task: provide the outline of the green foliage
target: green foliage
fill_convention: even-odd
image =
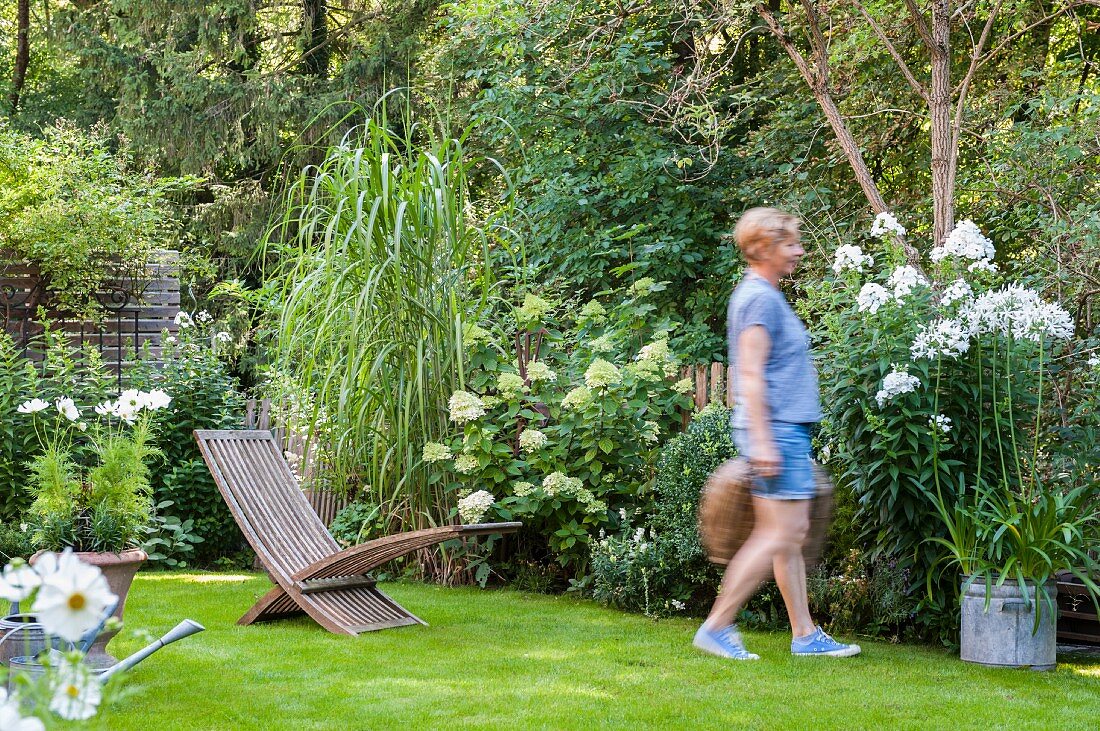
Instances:
[[[690,381],[674,379],[679,369],[661,322],[652,322],[650,297],[663,285],[644,279],[630,288],[609,292],[606,306],[598,301],[559,303],[531,293],[487,326],[466,329],[469,391],[457,391],[450,400],[450,419],[464,428],[446,444],[424,444],[423,459],[446,468],[434,470],[431,481],[460,496],[457,513],[463,522],[480,522],[485,511],[466,506],[474,491],[488,491],[493,516],[524,521],[528,550],[540,558],[542,545],[575,578],[585,574],[591,540],[599,530],[620,524],[619,511],[631,511],[650,502],[658,442],[680,426],[681,413],[689,406]]]
[[[6,562],[16,558],[28,559],[35,551],[31,533],[27,524],[23,524],[0,522],[0,554]]]
[[[18,523],[29,504],[29,495],[25,489],[26,472],[25,467],[27,460],[37,455],[39,447],[33,424],[29,419],[19,418],[16,408],[33,394],[38,393],[38,375],[31,362],[25,358],[6,332],[0,331],[0,521]]]
[[[593,572],[592,593],[597,600],[623,608],[658,615],[667,615],[683,610],[695,613],[705,611],[714,597],[722,571],[708,560],[701,546],[697,518],[700,493],[709,474],[722,463],[737,454],[730,435],[730,410],[714,403],[695,415],[687,431],[670,440],[661,451],[649,530],[640,527],[632,531],[627,522],[620,532],[599,541],[593,548]]]
[[[241,550],[243,538],[199,451],[193,435],[194,429],[219,429],[240,428],[243,419],[244,399],[227,365],[219,356],[228,346],[218,334],[224,331],[203,312],[185,320],[190,326],[181,328],[176,343],[169,342],[162,352],[163,365],[155,365],[145,357],[131,375],[133,383],[140,388],[161,388],[172,396],[172,404],[155,413],[155,445],[164,457],[154,485],[154,500],[172,505],[168,517],[191,525],[190,532],[201,539],[188,560],[204,565]]]
[[[329,528],[331,535],[343,546],[352,546],[384,535],[386,530],[386,524],[378,505],[360,501],[353,501],[338,512]]]
[[[872,557],[854,548],[837,564],[824,563],[808,575],[807,584],[809,600],[816,618],[835,632],[853,632],[873,636],[887,636],[897,639],[906,633],[905,627],[918,604],[909,590],[911,583],[906,569],[900,567],[896,561]]]
[[[147,529],[147,536],[140,547],[147,552],[149,565],[158,567],[182,569],[188,567],[188,561],[192,559],[195,546],[205,540],[194,532],[194,522],[192,518],[182,521],[176,516],[168,513],[174,504],[170,501],[162,501],[156,505],[152,523]]]
[[[139,280],[154,248],[170,248],[179,227],[168,194],[188,184],[185,180],[156,178],[150,172],[136,169],[124,148],[111,152],[103,131],[82,132],[69,124],[46,128],[39,140],[0,126],[0,248],[10,257],[36,265],[48,287],[52,307],[83,319],[102,314],[97,295],[110,280]]]
[[[289,424],[325,447],[337,488],[362,489],[369,500],[382,506],[384,516],[400,524],[422,526],[445,517],[449,501],[439,488],[429,483],[418,455],[424,440],[435,441],[447,432],[446,399],[466,384],[461,339],[463,321],[477,319],[487,304],[493,274],[484,255],[495,234],[492,220],[478,220],[472,213],[479,207],[495,207],[493,202],[475,202],[468,196],[468,180],[478,161],[467,156],[461,139],[434,139],[428,129],[391,130],[370,119],[338,145],[325,150],[323,163],[290,180],[280,217],[267,240],[267,251],[280,262],[271,275],[278,303],[274,382],[289,382],[304,411],[304,423]],[[271,393],[274,402],[286,394]]]

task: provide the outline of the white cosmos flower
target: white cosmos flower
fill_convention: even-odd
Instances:
[[[76,421],[80,416],[80,412],[72,398],[66,397],[57,399],[56,403],[57,411],[70,421]]]
[[[21,404],[17,409],[17,412],[22,413],[37,413],[49,407],[49,403],[39,398],[35,398]]]
[[[95,414],[96,413],[103,416],[115,413],[115,406],[109,399],[94,407]]]
[[[41,585],[42,581],[41,577],[31,566],[20,560],[10,563],[4,567],[0,582],[0,598],[10,602],[21,602],[27,599],[33,591]]]
[[[83,663],[66,659],[60,666],[50,683],[51,693],[50,709],[58,715],[67,720],[85,720],[95,715],[98,706],[102,699],[102,686],[98,679],[93,676],[89,668]]]
[[[8,696],[7,690],[0,688],[0,728],[4,731],[45,731],[44,723],[39,719],[34,717],[25,718],[21,715],[18,696]]]
[[[59,557],[51,552],[39,557],[38,567],[43,579],[31,611],[36,614],[46,633],[75,643],[89,630],[95,627],[102,621],[105,610],[118,599],[111,591],[99,568],[82,563],[70,549],[66,549]]]
[[[171,398],[166,392],[161,389],[154,389],[146,393],[142,391],[139,395],[143,408],[150,410],[158,410],[165,407],[171,402]]]

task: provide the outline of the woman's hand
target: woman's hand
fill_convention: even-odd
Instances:
[[[749,461],[757,475],[763,478],[773,478],[778,476],[782,463],[779,453],[772,439],[761,439],[753,442]]]

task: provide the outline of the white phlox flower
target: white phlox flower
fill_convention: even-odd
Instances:
[[[880,307],[891,299],[890,293],[882,286],[876,283],[865,283],[856,297],[859,311],[868,311],[873,314],[877,312]]]
[[[463,498],[458,501],[458,510],[461,520],[466,524],[477,524],[482,520],[495,501],[494,495],[484,490],[479,490]]]
[[[853,270],[862,274],[864,266],[873,266],[874,261],[872,256],[863,254],[862,250],[859,246],[851,245],[843,245],[836,250],[834,260],[832,267],[835,273],[839,274],[847,270]]]
[[[946,287],[941,297],[940,303],[944,306],[948,306],[956,302],[969,300],[973,295],[972,287],[962,278],[958,278]]]
[[[883,378],[882,388],[877,392],[875,398],[880,408],[884,406],[886,402],[901,394],[914,392],[921,383],[918,378],[909,374],[904,370],[894,366],[893,370]]]
[[[201,310],[194,318],[196,322],[203,323],[207,323],[213,321],[213,317],[207,310]]]
[[[941,356],[947,358],[953,359],[969,350],[971,333],[967,325],[963,321],[953,318],[942,318],[930,324],[922,325],[911,345],[910,352],[912,358],[917,359],[923,358],[934,359]]]
[[[971,264],[967,267],[968,271],[972,273],[979,272],[987,272],[993,274],[998,273],[998,268],[996,264],[983,260],[982,261],[978,261]]]
[[[67,720],[85,720],[95,715],[98,706],[102,699],[102,686],[98,679],[93,676],[90,669],[82,662],[76,662],[66,659],[60,666],[50,684],[51,690],[50,710]]]
[[[891,232],[895,233],[900,236],[906,235],[906,230],[898,221],[894,215],[889,212],[881,212],[876,217],[871,228],[870,233],[872,237],[880,238]]]
[[[906,264],[895,269],[891,274],[888,280],[888,286],[893,289],[893,295],[896,300],[900,301],[909,295],[916,286],[927,286],[928,280],[913,267]]]
[[[32,606],[32,612],[37,615],[46,633],[75,643],[89,630],[97,626],[102,620],[106,609],[116,601],[117,597],[111,592],[106,580],[98,568],[81,562],[70,549],[66,549],[59,557],[52,553],[43,554],[36,564],[42,578],[42,584]]]
[[[50,404],[48,402],[38,398],[35,398],[22,403],[17,409],[17,412],[27,414],[36,413],[49,408]]]
[[[188,328],[193,326],[194,322],[189,314],[184,311],[180,311],[175,316],[173,322],[182,329]]]
[[[220,331],[214,334],[214,341],[216,342],[229,343],[233,340],[232,336],[229,332],[225,331]]]
[[[1097,368],[1100,364],[1100,355],[1094,353],[1087,359],[1087,365],[1091,368]]]
[[[1073,319],[1059,304],[1044,302],[1035,291],[1014,284],[981,295],[964,307],[961,313],[974,335],[994,334],[1039,342],[1045,337],[1056,339],[1067,339],[1073,336]]]
[[[941,414],[929,417],[929,426],[935,431],[942,434],[946,434],[950,432],[952,428],[952,420],[948,417]]]
[[[933,261],[938,262],[948,257],[952,256],[977,262],[981,261],[990,262],[995,255],[995,249],[992,243],[971,220],[967,219],[958,223],[955,228],[945,239],[941,246],[934,247],[930,253],[930,257]]]

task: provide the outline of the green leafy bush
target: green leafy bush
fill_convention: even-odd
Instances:
[[[203,538],[193,532],[193,519],[182,520],[169,512],[173,505],[172,501],[162,501],[156,505],[156,513],[151,524],[147,530],[148,535],[142,543],[142,547],[148,555],[148,561],[151,566],[170,568],[186,568],[189,560],[194,552],[194,546],[203,542]]]
[[[244,398],[228,367],[219,357],[219,353],[227,344],[218,327],[206,313],[201,312],[192,317],[181,313],[178,342],[167,342],[162,357],[164,365],[157,367],[146,358],[132,376],[135,383],[164,389],[172,395],[172,405],[157,414],[155,445],[164,455],[162,467],[153,483],[155,501],[172,503],[171,514],[183,524],[190,521],[193,533],[202,539],[188,555],[193,562],[207,566],[218,558],[239,552],[244,540],[199,451],[192,432],[196,429],[218,429],[239,428],[243,420]]]
[[[384,535],[386,531],[385,521],[378,505],[363,501],[353,501],[338,512],[329,528],[331,534],[342,546],[352,546]]]
[[[541,558],[540,545],[575,577],[583,576],[588,562],[590,541],[601,528],[618,526],[620,511],[633,511],[650,500],[658,442],[679,427],[682,412],[689,406],[690,381],[676,379],[678,368],[661,323],[652,323],[649,295],[663,286],[651,280],[642,280],[628,288],[610,293],[611,306],[595,301],[565,306],[528,292],[505,318],[492,325],[498,337],[479,327],[467,327],[465,345],[470,364],[467,390],[456,391],[450,401],[450,419],[464,429],[447,443],[425,444],[423,459],[439,466],[430,477],[460,498],[456,512],[464,522],[479,522],[486,516],[522,520],[532,557]]]
[[[38,390],[38,374],[30,360],[24,358],[21,351],[6,332],[0,331],[0,521],[20,522],[25,511],[30,503],[30,496],[26,489],[26,462],[38,454],[39,446],[31,420],[17,418],[17,407]]]
[[[159,179],[149,171],[135,168],[124,147],[113,151],[104,130],[82,131],[67,123],[46,128],[39,140],[0,126],[0,246],[8,256],[37,265],[47,286],[52,307],[82,318],[94,318],[103,313],[96,295],[110,279],[141,279],[152,251],[172,243],[179,228],[169,194],[189,184],[187,179]]]
[[[736,454],[729,430],[730,410],[714,402],[696,415],[685,432],[673,438],[661,449],[651,515],[646,516],[649,528],[630,529],[628,520],[624,520],[624,529],[597,542],[593,548],[592,567],[593,571],[592,594],[598,600],[622,608],[659,616],[681,611],[704,612],[713,600],[722,571],[708,560],[701,546],[697,518],[700,493],[707,478],[716,467]]]

